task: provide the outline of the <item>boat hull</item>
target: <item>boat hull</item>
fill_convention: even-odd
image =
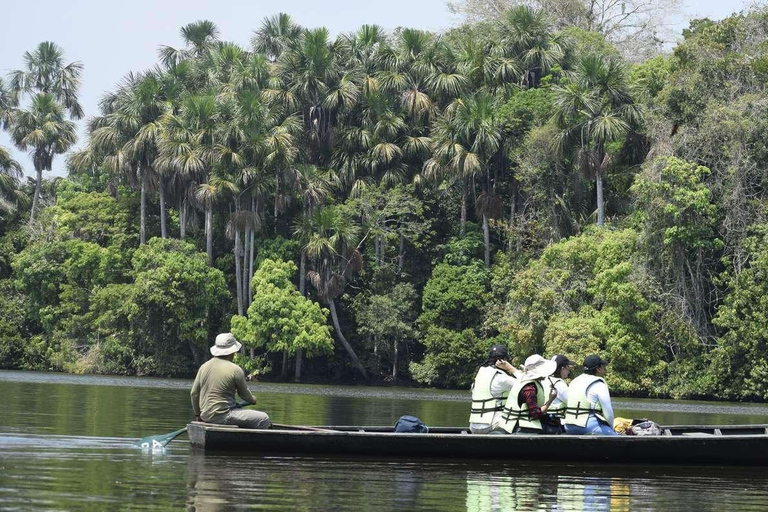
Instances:
[[[192,448],[208,452],[221,451],[261,454],[364,456],[379,457],[432,457],[604,462],[608,463],[749,465],[768,466],[768,431],[764,425],[709,427],[703,426],[665,427],[665,435],[659,436],[481,435],[472,435],[461,429],[433,429],[427,434],[411,434],[395,433],[380,427],[315,427],[311,430],[286,429],[254,430],[192,422],[187,428]]]

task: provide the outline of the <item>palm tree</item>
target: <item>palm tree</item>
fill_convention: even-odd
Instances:
[[[494,158],[502,148],[502,126],[496,115],[497,105],[492,96],[486,93],[480,93],[465,99],[458,100],[448,107],[436,122],[433,129],[433,156],[424,165],[426,175],[432,178],[459,184],[462,196],[461,215],[461,231],[463,235],[466,218],[467,187],[476,178],[480,178],[483,190],[476,204],[478,215],[482,217],[485,246],[485,264],[490,267],[490,243],[489,218],[500,215],[500,202],[494,193],[493,181],[489,169]]]
[[[39,93],[51,94],[55,101],[63,105],[73,120],[81,119],[84,115],[83,110],[78,101],[78,92],[81,82],[82,65],[80,62],[64,63],[64,53],[62,48],[51,42],[41,42],[33,52],[25,52],[24,56],[25,64],[25,69],[13,71],[10,75],[10,87],[13,94],[25,94],[33,96]]]
[[[325,206],[315,210],[308,223],[308,238],[303,250],[314,265],[314,270],[307,274],[321,299],[328,303],[334,327],[338,338],[349,355],[358,371],[367,379],[367,373],[358,358],[355,352],[342,333],[335,304],[335,300],[343,291],[349,278],[362,267],[362,257],[358,248],[362,240],[359,239],[359,229],[334,206]]]
[[[21,193],[19,186],[19,181],[23,174],[22,166],[15,160],[11,156],[8,150],[0,145],[0,210],[13,211],[18,204],[23,201],[24,197]]]
[[[315,166],[303,164],[297,167],[297,181],[294,188],[302,196],[302,214],[294,225],[293,234],[301,241],[302,245],[306,244],[312,232],[312,226],[310,220],[316,207],[322,204],[326,197],[330,195],[338,180],[332,171],[322,170]],[[306,251],[302,250],[300,258],[299,279],[299,290],[302,296],[306,296],[306,262],[307,256]],[[300,381],[303,354],[303,350],[299,349],[296,355],[295,373],[294,378],[296,382]]]
[[[32,104],[28,110],[20,110],[15,113],[10,132],[13,141],[20,150],[26,150],[32,148],[33,163],[36,171],[36,183],[30,215],[30,221],[34,220],[36,211],[40,200],[42,188],[42,172],[51,170],[54,156],[65,153],[77,140],[76,128],[74,123],[66,119],[64,109],[51,93],[39,93],[33,97]]]
[[[275,62],[285,50],[295,42],[299,37],[302,30],[300,26],[296,24],[288,14],[280,13],[263,20],[260,28],[254,32],[251,42],[254,52],[266,55],[271,62]]]
[[[10,90],[0,94],[1,100],[5,105],[0,108],[4,123],[10,127],[12,139],[20,150],[32,149],[33,161],[37,176],[30,216],[30,221],[34,220],[40,197],[42,185],[42,172],[51,170],[54,155],[66,152],[77,140],[74,123],[66,119],[67,112],[72,120],[83,118],[83,111],[77,96],[81,80],[82,64],[76,61],[65,65],[63,50],[52,42],[42,42],[34,51],[24,53],[25,69],[13,71],[10,76]],[[24,95],[30,96],[32,105],[26,110],[13,107],[19,97]]]
[[[599,55],[587,55],[579,61],[567,84],[555,87],[555,121],[560,129],[554,143],[559,153],[565,155],[573,155],[580,169],[596,181],[597,224],[603,227],[605,220],[603,185],[605,174],[611,162],[607,147],[608,143],[624,140],[640,122],[642,115],[640,108],[631,97],[626,69],[618,59]]]
[[[110,173],[116,176],[126,176],[132,185],[138,184],[140,191],[140,244],[145,243],[147,238],[147,192],[154,181],[159,184],[161,231],[163,237],[167,236],[165,209],[165,198],[164,181],[158,174],[155,163],[158,153],[158,144],[161,131],[160,120],[166,107],[164,87],[157,72],[151,71],[145,73],[127,75],[116,91],[106,96],[101,103],[102,116],[95,119],[90,123],[89,149],[97,160],[102,159]]]
[[[217,26],[212,22],[208,20],[200,20],[186,25],[180,29],[180,34],[185,44],[185,48],[181,49],[177,49],[166,45],[161,46],[158,52],[162,62],[167,68],[171,68],[184,61],[201,58],[210,50],[216,46],[219,36],[219,31]]]
[[[536,10],[524,5],[520,5],[509,10],[496,23],[497,43],[493,51],[496,61],[497,78],[503,78],[504,74],[512,75],[511,71],[518,76],[520,85],[535,87],[542,74],[547,73],[552,67],[561,62],[569,43],[563,36],[554,34],[552,24],[543,10]]]

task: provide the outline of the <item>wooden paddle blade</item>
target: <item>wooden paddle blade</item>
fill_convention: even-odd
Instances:
[[[167,434],[143,437],[136,444],[143,449],[153,450],[163,448],[170,442],[177,437],[187,431],[186,427]]]

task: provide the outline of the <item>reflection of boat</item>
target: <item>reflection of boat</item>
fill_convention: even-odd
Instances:
[[[534,460],[625,462],[677,464],[716,464],[768,466],[768,425],[692,426],[663,426],[664,436],[627,436],[605,437],[601,436],[535,435],[471,435],[466,429],[451,427],[435,427],[427,434],[412,434],[394,433],[392,427],[289,427],[266,430],[254,430],[193,422],[187,427],[192,448],[214,451],[218,450],[259,453],[321,454],[407,457],[492,458]]]

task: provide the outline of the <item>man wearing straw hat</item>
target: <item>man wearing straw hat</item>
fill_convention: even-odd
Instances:
[[[235,398],[235,392],[249,404],[256,404],[256,399],[248,389],[242,368],[232,362],[234,355],[243,347],[230,332],[217,335],[214,346],[209,349],[214,357],[199,368],[191,392],[192,407],[197,421],[220,424],[235,425],[242,428],[261,429],[269,428],[270,422],[267,413],[255,410],[238,408]]]

